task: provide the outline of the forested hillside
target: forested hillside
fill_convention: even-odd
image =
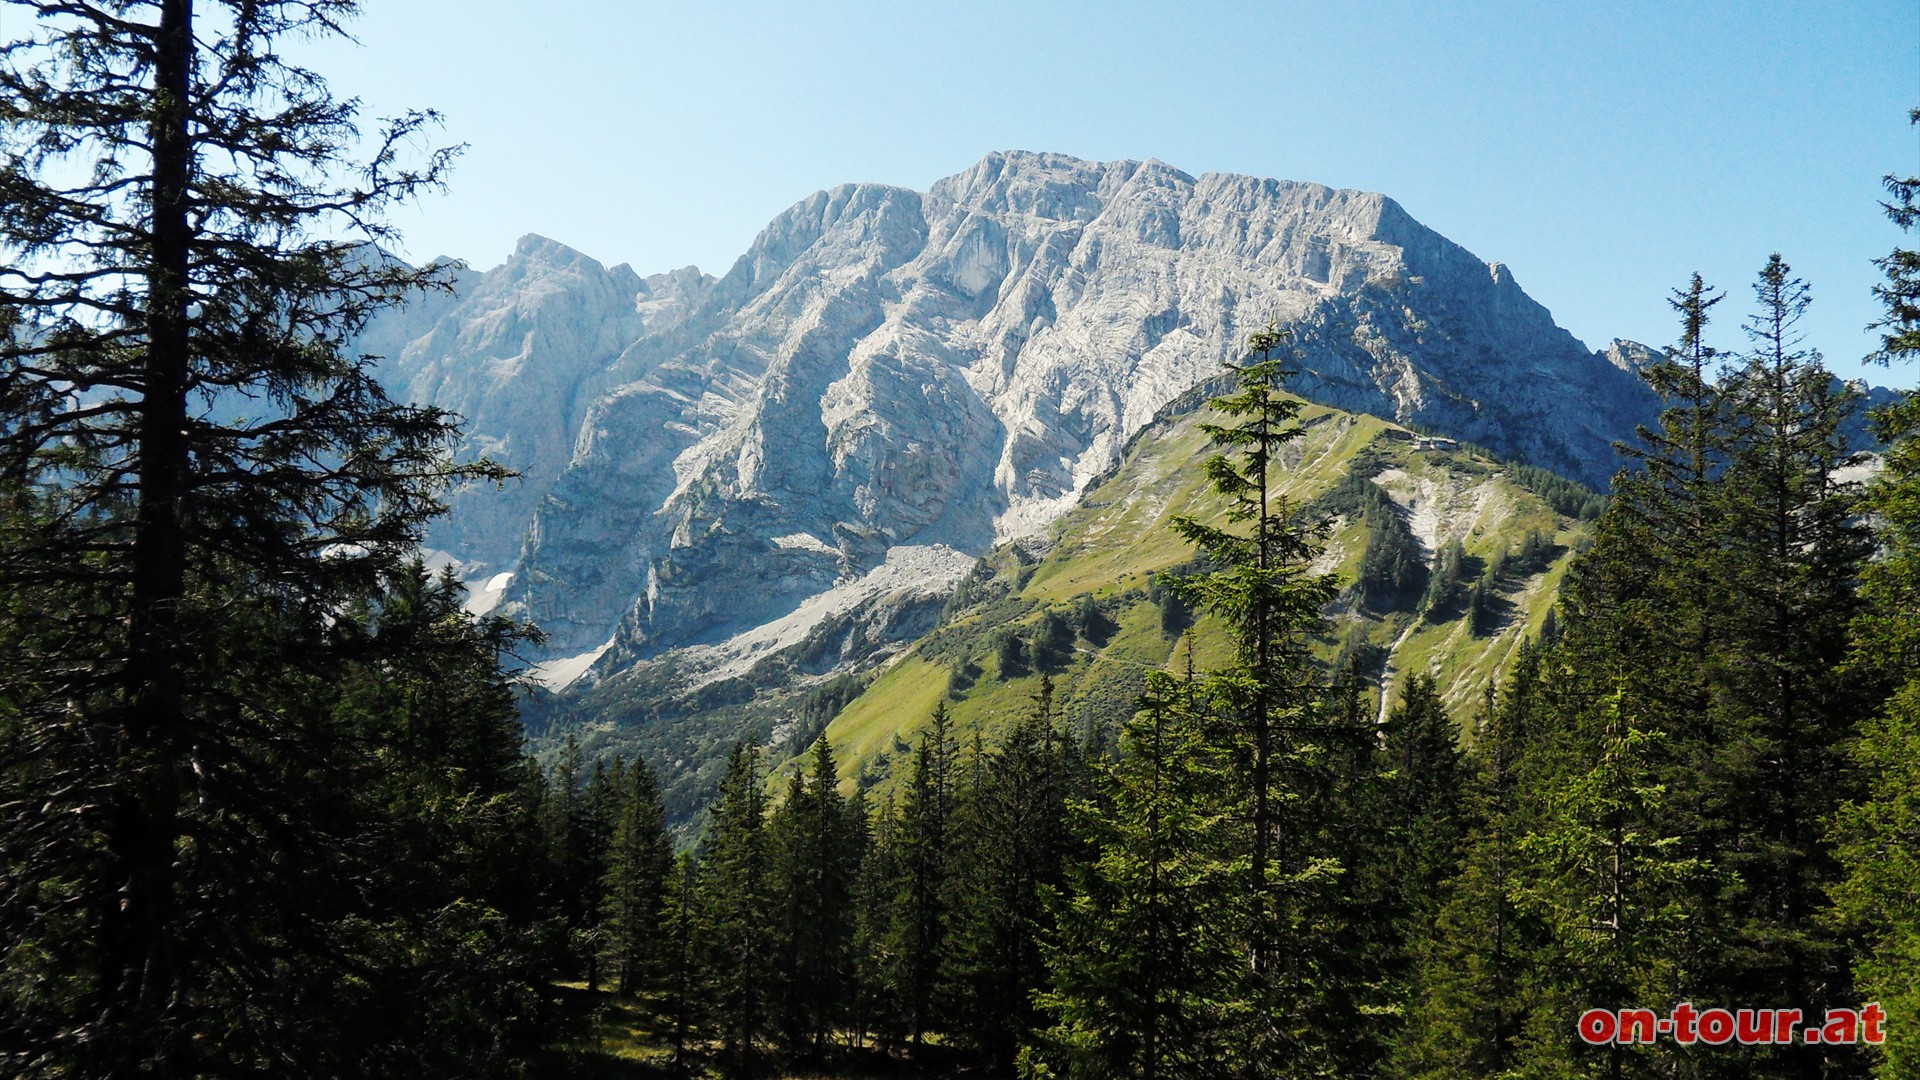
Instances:
[[[639,665],[583,690],[550,742],[573,735],[585,756],[642,754],[667,763],[712,759],[712,772],[667,769],[667,805],[679,821],[699,808],[723,761],[726,742],[750,731],[786,775],[822,730],[829,732],[843,778],[876,792],[904,767],[913,734],[942,700],[961,736],[995,736],[1049,679],[1064,720],[1084,737],[1111,741],[1133,711],[1147,671],[1167,667],[1190,643],[1204,663],[1226,647],[1218,625],[1195,612],[1167,586],[1167,580],[1202,568],[1194,547],[1167,528],[1172,515],[1223,513],[1200,471],[1207,454],[1206,385],[1177,399],[1133,439],[1122,458],[1046,535],[1003,545],[983,558],[947,599],[936,627],[875,673],[784,671],[798,685],[787,693],[758,693],[750,678],[677,698],[661,691],[671,665]],[[1303,436],[1273,468],[1276,488],[1295,501],[1300,519],[1329,526],[1320,566],[1343,582],[1328,631],[1314,644],[1323,661],[1347,666],[1389,700],[1412,671],[1441,672],[1451,714],[1465,724],[1499,670],[1548,617],[1560,576],[1604,500],[1573,482],[1370,417],[1302,402]],[[836,658],[853,627],[831,622],[818,633],[820,650]]]
[[[1766,1076],[1905,1075],[1912,947],[1911,734],[1904,718],[1908,469],[1900,408],[1879,413],[1896,453],[1867,487],[1840,430],[1856,406],[1793,336],[1808,290],[1777,256],[1760,272],[1743,348],[1717,352],[1708,317],[1722,298],[1697,279],[1674,297],[1683,332],[1647,378],[1668,405],[1589,529],[1577,525],[1588,496],[1541,479],[1540,514],[1583,538],[1571,554],[1532,529],[1500,563],[1559,569],[1556,606],[1531,622],[1494,605],[1526,587],[1501,574],[1449,574],[1475,550],[1450,541],[1407,575],[1390,540],[1341,552],[1338,539],[1395,510],[1390,476],[1436,448],[1282,394],[1285,334],[1263,334],[1205,411],[1171,416],[1142,436],[1100,492],[1156,492],[1157,501],[1090,499],[1038,555],[1009,548],[970,578],[938,630],[845,708],[797,767],[769,784],[765,751],[738,743],[704,839],[663,884],[692,945],[657,968],[679,1033],[666,1060],[704,1060],[732,1074],[775,1066],[863,1070],[879,1059],[1034,1076]],[[1476,674],[1410,651],[1385,711],[1363,647],[1371,604],[1384,628],[1419,628],[1451,602],[1457,638],[1518,621],[1517,649],[1457,718],[1447,699]],[[1109,717],[1096,694],[1099,667],[1126,658],[1141,671],[1138,691]],[[1183,437],[1223,448],[1199,468],[1158,470]],[[1650,1010],[1638,1031],[1590,1010]],[[1459,450],[1445,473],[1497,470]],[[1895,320],[1888,355],[1909,355],[1908,325]],[[1913,287],[1898,256],[1889,290]],[[1668,1010],[1682,1035],[1653,1037]],[[1150,651],[1115,649],[1131,631]],[[1333,454],[1348,439],[1372,453]]]
[[[935,611],[922,592],[877,616],[935,628],[870,671],[840,668],[865,623],[822,621],[776,657],[784,689],[677,680],[671,657],[594,683],[538,761],[520,724],[530,626],[477,614],[453,573],[429,574],[422,538],[458,486],[507,479],[498,463],[460,459],[457,417],[388,396],[360,342],[381,310],[458,283],[456,271],[369,257],[395,204],[442,183],[453,152],[421,149],[434,117],[412,112],[374,127],[294,59],[297,41],[340,34],[348,0],[20,0],[31,22],[0,58],[0,1075],[45,1080],[129,1078],[917,1075],[1046,1078],[1913,1078],[1920,1060],[1920,395],[1909,391],[1870,415],[1884,451],[1871,468],[1847,442],[1863,403],[1799,336],[1811,290],[1777,254],[1731,297],[1696,277],[1672,293],[1676,343],[1633,364],[1663,411],[1631,443],[1607,495],[1428,432],[1311,402],[1287,389],[1315,325],[1270,324],[1234,344],[1223,370],[1162,408],[1048,532],[992,547]],[[1920,251],[1883,259],[1881,363],[1920,358]],[[1890,216],[1903,231],[1920,225],[1920,178],[1888,178]],[[701,598],[695,577],[677,583],[689,604],[763,588],[746,575]],[[1497,267],[1474,296],[1519,303]],[[786,352],[790,389],[807,363],[846,357]],[[1420,284],[1392,272],[1366,305]],[[1289,274],[1324,279],[1333,263],[1303,258]]]
[[[951,597],[942,623],[843,709],[826,728],[844,772],[867,788],[895,773],[930,701],[943,697],[957,732],[995,734],[1001,719],[1019,714],[1046,678],[1066,724],[1083,738],[1110,743],[1136,708],[1147,672],[1178,666],[1189,649],[1203,667],[1223,658],[1229,646],[1222,626],[1180,598],[1177,580],[1207,568],[1195,547],[1168,527],[1178,514],[1218,520],[1225,510],[1200,471],[1208,452],[1203,386],[1139,436],[1111,478],[1094,488],[1043,540],[1006,546],[984,560]],[[1581,513],[1597,516],[1602,499],[1558,477],[1492,460],[1447,440],[1434,441],[1377,419],[1302,403],[1302,435],[1273,467],[1275,491],[1293,501],[1299,521],[1327,527],[1316,566],[1340,583],[1326,630],[1312,642],[1315,655],[1391,703],[1418,672],[1440,675],[1450,713],[1463,727],[1515,650],[1547,620],[1565,563],[1588,534]]]

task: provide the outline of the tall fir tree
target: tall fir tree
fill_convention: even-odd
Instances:
[[[1311,826],[1301,837],[1323,867],[1324,882],[1301,897],[1299,950],[1313,958],[1312,986],[1301,1019],[1325,1071],[1335,1075],[1376,1076],[1391,1044],[1404,990],[1408,922],[1400,909],[1413,899],[1413,890],[1402,874],[1412,830],[1399,822],[1398,814],[1421,817],[1396,787],[1402,774],[1391,768],[1383,742],[1396,716],[1389,710],[1386,727],[1372,692],[1374,678],[1335,666],[1324,707],[1318,750],[1298,779],[1299,816]]]
[[[676,1076],[692,1074],[692,1048],[702,1035],[710,1010],[711,992],[708,969],[700,950],[704,947],[702,902],[706,893],[700,879],[699,861],[693,852],[686,851],[676,855],[663,896],[662,926],[665,936],[666,959],[664,984],[665,1014],[663,1021],[670,1046],[670,1063]]]
[[[896,871],[890,930],[886,950],[892,969],[887,978],[898,999],[908,1038],[916,1049],[933,1023],[949,921],[946,905],[946,880],[950,865],[950,834],[954,751],[944,702],[936,705],[931,721],[917,743],[892,841]]]
[[[1041,1018],[1032,998],[1047,982],[1042,944],[1054,930],[1046,897],[1059,889],[1074,846],[1066,822],[1067,803],[1081,794],[1084,765],[1079,745],[1066,733],[1054,707],[1052,680],[1044,674],[1031,708],[991,753],[976,747],[954,806],[951,872],[947,884],[949,923],[943,981],[951,1032],[979,1052],[990,1069],[1009,1070],[1022,1043]]]
[[[444,1054],[502,1042],[460,995],[492,978],[505,996],[517,985],[477,943],[500,938],[504,913],[477,896],[455,912],[410,841],[375,859],[397,833],[475,828],[437,853],[440,883],[481,881],[460,859],[485,846],[500,773],[479,754],[470,781],[447,766],[475,747],[418,738],[429,729],[507,746],[512,732],[492,703],[454,694],[473,722],[449,727],[417,698],[386,718],[365,712],[380,679],[431,686],[432,649],[468,650],[482,688],[503,685],[488,636],[454,610],[440,627],[404,633],[408,606],[434,606],[409,563],[446,482],[501,472],[448,464],[457,429],[447,414],[391,403],[349,344],[379,307],[436,279],[378,255],[386,209],[441,182],[450,154],[403,160],[432,117],[411,113],[373,136],[364,166],[342,167],[360,139],[355,106],[288,58],[292,40],[338,35],[356,7],[345,0],[196,5],[190,0],[132,0],[105,5],[30,1],[11,6],[21,36],[0,46],[0,311],[0,591],[9,597],[0,646],[6,717],[4,880],[0,882],[0,1050],[5,1068],[84,1076],[260,1074],[297,1060],[309,1075],[450,1072]],[[498,1053],[477,1052],[459,1071],[485,1073],[510,1067]],[[443,977],[415,978],[409,966],[430,956]],[[380,1042],[355,1054],[348,1031]],[[422,1058],[407,1043],[442,1047]]]
[[[1548,958],[1536,974],[1536,996],[1522,1036],[1519,1058],[1525,1068],[1541,1075],[1653,1076],[1650,1065],[1629,1058],[1672,1054],[1672,1046],[1628,1047],[1616,1043],[1595,1051],[1582,1046],[1570,1021],[1589,1008],[1625,1009],[1682,1000],[1691,973],[1685,968],[1690,889],[1709,871],[1704,860],[1687,854],[1662,778],[1668,774],[1658,750],[1664,735],[1639,725],[1626,710],[1624,690],[1618,690],[1574,729],[1561,733],[1563,767],[1537,790],[1543,801],[1533,828],[1518,842],[1526,879],[1514,892],[1517,909],[1541,922]]]
[[[1477,735],[1468,761],[1470,776],[1460,806],[1465,832],[1458,871],[1440,891],[1432,930],[1418,943],[1413,974],[1404,1006],[1407,1019],[1395,1043],[1390,1075],[1433,1080],[1463,1076],[1505,1076],[1516,1061],[1516,1046],[1529,1011],[1532,964],[1542,937],[1539,919],[1523,914],[1515,900],[1526,870],[1519,843],[1530,832],[1538,811],[1525,797],[1526,752],[1535,723],[1541,670],[1540,648],[1524,645],[1499,695],[1490,687],[1477,722]]]
[[[1432,674],[1420,673],[1409,678],[1385,721],[1382,735],[1384,764],[1389,772],[1382,804],[1395,839],[1392,877],[1400,897],[1393,905],[1406,939],[1412,940],[1431,924],[1443,885],[1456,874],[1463,831],[1462,797],[1467,774],[1455,731],[1455,725]]]
[[[644,758],[637,758],[622,771],[615,822],[610,841],[602,887],[604,948],[617,994],[633,995],[655,984],[666,969],[671,954],[667,937],[669,930],[663,921],[673,867],[672,843],[667,831],[666,812],[656,774]]]
[[[1841,800],[1855,793],[1855,774],[1844,753],[1857,721],[1882,695],[1882,684],[1866,672],[1842,674],[1851,624],[1860,610],[1857,583],[1873,547],[1858,514],[1857,485],[1843,481],[1839,470],[1852,460],[1840,429],[1856,400],[1799,341],[1798,323],[1810,301],[1806,287],[1776,254],[1762,270],[1755,287],[1757,310],[1746,327],[1753,346],[1727,381],[1732,436],[1721,484],[1726,491],[1718,623],[1712,668],[1714,696],[1706,711],[1713,727],[1703,786],[1723,792],[1723,802],[1705,807],[1715,866],[1738,883],[1717,909],[1731,924],[1702,962],[1703,991],[1740,992],[1805,1003],[1814,1011],[1849,1003],[1846,946],[1820,918],[1838,871],[1825,831]],[[1823,1054],[1802,1052],[1775,1066],[1772,1075],[1814,1075],[1826,1067]]]
[[[734,1075],[751,1075],[758,1067],[759,1043],[767,1027],[773,909],[772,883],[765,822],[766,806],[760,748],[751,741],[736,742],[706,830],[699,875],[702,941],[700,964],[706,971],[712,1024],[722,1039]]]
[[[1851,398],[1796,340],[1807,292],[1776,255],[1762,271],[1756,291],[1760,311],[1747,323],[1753,346],[1709,384],[1703,381],[1706,292],[1697,281],[1676,298],[1683,340],[1649,376],[1669,399],[1658,430],[1644,432],[1635,454],[1644,467],[1622,473],[1590,547],[1575,561],[1563,588],[1558,638],[1548,658],[1541,729],[1587,734],[1535,742],[1542,780],[1529,796],[1544,803],[1561,797],[1595,770],[1610,710],[1628,716],[1643,735],[1649,785],[1662,789],[1660,835],[1678,840],[1678,857],[1697,868],[1680,894],[1688,914],[1668,956],[1675,991],[1705,1001],[1757,995],[1818,1010],[1847,1002],[1844,945],[1818,918],[1837,871],[1822,829],[1851,784],[1841,746],[1878,691],[1871,680],[1838,672],[1858,603],[1855,581],[1871,549],[1858,520],[1856,495],[1839,473],[1849,456],[1840,433]],[[1684,1075],[1803,1076],[1825,1069],[1823,1052],[1802,1048],[1671,1059]]]
[[[1323,525],[1297,524],[1294,506],[1272,484],[1284,448],[1304,433],[1296,421],[1303,403],[1284,393],[1286,332],[1271,328],[1250,336],[1248,361],[1234,368],[1237,389],[1213,401],[1213,408],[1234,422],[1205,424],[1202,429],[1226,451],[1207,459],[1204,475],[1227,505],[1224,527],[1188,515],[1173,519],[1175,533],[1195,545],[1219,569],[1175,579],[1188,601],[1221,619],[1233,639],[1234,661],[1205,680],[1217,738],[1245,800],[1238,836],[1245,847],[1245,945],[1247,953],[1245,1069],[1251,1076],[1318,1069],[1327,1048],[1323,1023],[1309,1018],[1323,961],[1310,928],[1336,889],[1341,867],[1313,841],[1322,835],[1306,810],[1328,785],[1329,754],[1340,733],[1328,683],[1311,654],[1311,641],[1325,626],[1323,611],[1339,590],[1335,580],[1312,569]]]
[[[1416,960],[1429,946],[1446,884],[1458,873],[1464,834],[1463,797],[1467,774],[1455,733],[1455,725],[1431,673],[1410,676],[1376,731],[1370,714],[1358,718],[1362,735],[1379,737],[1378,748],[1369,737],[1344,771],[1346,798],[1329,806],[1329,847],[1338,852],[1347,871],[1343,887],[1345,902],[1334,929],[1345,941],[1345,979],[1330,986],[1329,1000],[1349,1018],[1364,1014],[1372,1021],[1336,1026],[1344,1073],[1376,1075],[1401,1035]]]
[[[786,800],[773,815],[769,834],[774,878],[773,893],[779,911],[778,968],[775,974],[779,1034],[788,1051],[818,1060],[827,1052],[829,1040],[845,1023],[850,1012],[855,924],[854,891],[863,856],[864,829],[838,791],[838,778],[830,746],[824,735],[815,742],[808,773],[795,772]]]
[[[856,811],[866,823],[868,839],[856,879],[852,903],[854,911],[852,1026],[856,1044],[864,1044],[870,1037],[877,1038],[883,1048],[891,1050],[901,1039],[905,1024],[900,996],[893,980],[899,969],[892,956],[896,886],[901,876],[898,817],[892,793],[879,806],[870,808],[864,793],[855,796]]]
[[[568,936],[569,974],[583,976],[597,989],[602,890],[607,850],[606,838],[611,784],[604,760],[597,759],[588,767],[576,734],[569,731],[551,767],[548,794],[541,804],[540,827],[545,842],[550,908]]]
[[[1038,999],[1054,1020],[1022,1054],[1022,1074],[1037,1077],[1228,1077],[1241,1075],[1247,1054],[1243,1038],[1252,1005],[1245,996],[1245,852],[1236,849],[1236,819],[1242,811],[1232,772],[1215,740],[1191,670],[1183,681],[1164,672],[1148,672],[1141,710],[1123,725],[1120,757],[1105,768],[1099,783],[1102,800],[1075,800],[1071,824],[1093,853],[1070,867],[1070,887],[1054,893],[1059,933],[1049,952],[1050,985]]]
[[[1834,832],[1845,876],[1835,889],[1840,923],[1861,936],[1864,945],[1853,970],[1861,999],[1879,1001],[1891,1016],[1885,1046],[1877,1052],[1877,1075],[1890,1080],[1920,1073],[1920,940],[1920,394],[1910,391],[1872,417],[1885,446],[1882,472],[1868,490],[1865,506],[1875,519],[1881,554],[1862,571],[1863,608],[1856,619],[1850,671],[1876,672],[1893,686],[1887,701],[1862,722],[1851,758],[1864,774],[1864,789],[1837,813]],[[1874,328],[1881,332],[1881,347],[1871,359],[1883,364],[1912,363],[1920,354],[1920,251],[1901,246],[1878,263],[1886,278],[1874,289],[1886,312]],[[1906,233],[1920,223],[1920,177],[1887,176],[1887,215]],[[1920,124],[1920,108],[1910,118]]]
[[[590,992],[599,990],[607,942],[607,872],[612,852],[612,839],[618,820],[626,767],[624,759],[596,757],[580,802],[581,817],[575,826],[578,836],[577,865],[569,867],[567,896],[575,906],[575,946]]]

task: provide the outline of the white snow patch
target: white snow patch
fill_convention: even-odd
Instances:
[[[799,532],[773,538],[773,543],[784,549],[800,549],[835,556],[839,555],[839,551],[809,533]]]
[[[546,661],[535,665],[531,673],[534,680],[551,690],[560,690],[577,679],[605,654],[612,645],[614,640],[610,639],[593,650],[569,657]]]
[[[511,572],[502,572],[492,576],[481,583],[476,579],[464,583],[468,591],[468,597],[462,609],[475,616],[483,616],[493,611],[503,599],[505,590],[515,575]]]

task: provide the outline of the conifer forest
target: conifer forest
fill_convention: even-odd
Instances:
[[[0,1076],[32,1078],[898,1076],[1093,1078],[1920,1078],[1920,395],[1867,408],[1802,336],[1812,289],[1776,254],[1747,282],[1682,281],[1671,293],[1673,341],[1640,370],[1662,410],[1628,442],[1605,497],[1536,467],[1508,465],[1584,530],[1544,621],[1460,715],[1446,666],[1414,672],[1383,701],[1380,657],[1341,644],[1330,611],[1395,609],[1483,634],[1505,616],[1500,582],[1559,557],[1552,532],[1532,532],[1496,563],[1416,542],[1378,486],[1356,472],[1314,501],[1281,490],[1303,426],[1294,329],[1278,322],[1246,339],[1199,409],[1209,451],[1183,467],[1213,510],[1173,516],[1163,538],[1192,556],[1146,586],[1172,656],[1101,720],[1067,710],[1054,677],[1113,632],[1112,608],[1086,598],[994,639],[967,679],[1030,680],[991,725],[950,716],[960,683],[933,701],[880,702],[902,733],[885,776],[848,768],[825,723],[862,689],[830,684],[804,748],[780,756],[751,733],[722,732],[724,771],[689,804],[668,791],[661,755],[605,751],[572,730],[537,731],[522,651],[539,627],[465,609],[466,588],[425,564],[420,541],[452,491],[506,481],[503,466],[458,455],[460,417],[391,396],[354,342],[382,308],[448,287],[444,265],[414,268],[384,254],[394,209],[459,179],[426,111],[375,122],[292,58],[289,41],[345,32],[351,0],[14,0],[0,51]],[[1868,1026],[1823,1041],[1584,1037],[1588,1009],[1671,1011],[1798,1008],[1816,1029],[1836,1010]],[[1877,361],[1910,386],[1920,369],[1920,244],[1881,259]],[[1905,236],[1920,225],[1920,176],[1886,178],[1885,213]],[[1324,557],[1335,520],[1363,524],[1364,553],[1346,567]]]

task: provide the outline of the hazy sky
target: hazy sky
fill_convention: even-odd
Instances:
[[[1920,99],[1920,1],[1681,3],[1099,3],[655,3],[638,0],[366,0],[357,47],[327,46],[316,60],[340,91],[361,95],[373,115],[426,105],[446,113],[445,141],[470,144],[449,191],[403,217],[410,256],[456,255],[483,269],[504,260],[518,235],[534,231],[645,274],[692,263],[721,275],[773,215],[816,190],[854,180],[921,188],[997,149],[1053,150],[1093,159],[1158,158],[1190,173],[1237,172],[1379,191],[1483,259],[1502,261],[1560,323],[1595,348],[1616,335],[1664,345],[1675,335],[1665,296],[1697,268],[1730,294],[1718,329],[1721,346],[1736,346],[1754,274],[1776,249],[1814,286],[1808,336],[1839,372],[1856,375],[1871,343],[1873,260],[1901,240],[1877,207],[1884,173],[1920,174],[1920,139],[1905,116]],[[1920,373],[1874,369],[1872,380],[1910,386]]]

